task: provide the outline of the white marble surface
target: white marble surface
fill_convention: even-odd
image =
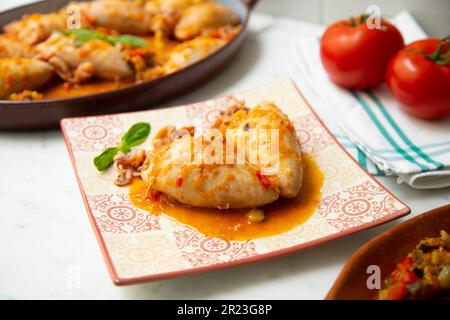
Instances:
[[[0,188],[0,278],[0,298],[7,299],[34,298],[65,298],[160,299],[322,299],[325,295],[348,258],[357,248],[382,231],[399,222],[397,221],[288,256],[269,261],[187,277],[128,287],[115,287],[111,282],[93,232],[86,214],[62,136],[59,131],[27,133],[0,133],[0,166],[3,170]],[[295,77],[297,71],[290,57],[291,38],[320,31],[318,26],[297,21],[272,17],[260,14],[253,14],[246,43],[234,62],[223,74],[211,80],[208,84],[169,104],[176,104],[209,98],[257,86],[275,79]],[[416,191],[405,185],[397,185],[393,178],[381,178],[380,182],[412,208],[413,213],[406,219],[438,206],[450,203],[450,189],[430,191]]]

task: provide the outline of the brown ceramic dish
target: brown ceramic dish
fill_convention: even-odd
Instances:
[[[368,275],[366,271],[368,266],[373,265],[379,266],[381,271],[381,279],[385,279],[394,269],[397,262],[415,248],[416,245],[423,239],[427,237],[439,237],[441,230],[450,231],[450,204],[436,209],[435,209],[404,222],[383,233],[370,241],[353,254],[345,266],[331,289],[325,299],[332,300],[362,300],[373,299],[377,291],[368,289],[366,283]]]
[[[210,56],[186,68],[169,75],[153,80],[148,81],[107,92],[68,98],[31,101],[12,101],[0,100],[0,130],[27,130],[57,128],[61,119],[66,117],[83,116],[147,109],[151,106],[179,95],[206,81],[214,74],[218,73],[231,59],[241,46],[244,39],[245,31],[251,9],[258,0],[219,0],[223,4],[232,8],[239,14],[242,22],[243,29],[235,38],[222,48]],[[46,0],[0,13],[0,29],[9,22],[18,19],[26,14],[51,12],[57,10],[67,4],[71,0]]]

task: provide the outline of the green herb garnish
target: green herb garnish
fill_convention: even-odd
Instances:
[[[111,148],[109,148],[105,150],[98,156],[94,158],[94,164],[99,171],[104,171],[110,167],[114,162],[114,158],[117,154],[119,152],[119,148],[115,147]]]
[[[126,153],[130,152],[131,148],[135,146],[140,144],[146,140],[150,132],[150,125],[147,123],[138,123],[134,125],[123,135],[121,143],[121,152]]]
[[[110,40],[111,41],[115,44],[116,43],[120,43],[127,44],[134,47],[140,47],[149,46],[149,43],[145,40],[141,38],[135,36],[129,35],[123,34],[125,35],[114,35],[108,36]]]
[[[120,146],[116,147],[112,147],[105,150],[98,156],[94,158],[94,164],[99,171],[104,171],[108,169],[114,162],[114,157],[120,152],[126,154],[130,152],[131,148],[135,146],[140,144],[146,140],[150,133],[151,127],[149,123],[140,122],[133,125],[122,137]]]
[[[113,45],[120,43],[129,45],[135,47],[140,47],[147,46],[150,44],[143,39],[135,36],[129,35],[108,35],[97,31],[86,29],[74,29],[72,30],[66,29],[61,31],[61,33],[66,36],[75,36],[75,45],[79,46],[83,44],[92,40],[101,40],[109,43]]]

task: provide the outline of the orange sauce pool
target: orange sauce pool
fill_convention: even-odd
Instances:
[[[142,179],[135,179],[130,187],[130,198],[135,206],[156,215],[163,214],[172,218],[179,222],[194,228],[208,237],[215,237],[227,240],[234,240],[243,241],[276,235],[290,230],[308,220],[317,209],[321,199],[321,188],[325,177],[311,156],[303,153],[303,159],[305,166],[303,185],[296,199],[280,199],[262,208],[265,213],[265,221],[258,223],[249,224],[246,214],[249,210],[235,210],[231,209],[225,210],[189,207],[179,204],[175,205],[149,199],[145,197],[147,185]]]

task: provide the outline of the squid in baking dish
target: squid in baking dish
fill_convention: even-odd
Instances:
[[[25,17],[18,21],[15,21],[5,26],[4,30],[7,35],[14,36],[19,40],[31,45],[35,44],[46,39],[53,31],[65,28],[66,18],[64,12],[56,12],[58,13],[40,14],[33,14]]]
[[[133,1],[109,0],[99,0],[95,1],[89,2],[72,3],[79,6],[84,19],[94,26],[113,29],[120,33],[144,35],[149,33],[149,16],[145,11],[141,2]]]
[[[4,66],[12,64],[8,74],[10,79],[17,82],[1,89],[3,93],[0,99],[11,97],[15,99],[35,97],[45,97],[45,91],[53,86],[68,83],[67,90],[75,86],[80,87],[86,82],[105,81],[113,82],[120,86],[136,82],[154,79],[180,70],[212,54],[233,39],[241,30],[239,17],[235,11],[212,0],[96,0],[84,2],[73,2],[57,12],[26,15],[21,19],[7,24],[4,28],[4,34],[0,34],[0,58],[29,58],[28,64],[21,64],[21,68],[17,68],[17,63],[10,60],[2,62]],[[73,29],[69,21],[72,17],[69,9],[76,7],[79,14],[79,29]],[[21,78],[31,66],[36,66],[27,76],[34,77],[44,71],[46,76],[30,81]],[[44,89],[44,94],[21,95],[21,90],[37,90]],[[53,81],[47,87],[43,87],[55,72],[61,82]],[[9,83],[4,74],[0,75],[3,84]],[[23,85],[27,82],[34,85]]]
[[[12,94],[21,92],[25,90],[34,90],[40,87],[49,81],[53,74],[53,69],[51,65],[46,62],[34,59],[24,58],[4,58],[0,60],[0,99],[8,98]]]
[[[0,58],[18,57],[25,58],[32,58],[36,54],[36,50],[31,46],[23,42],[18,40],[13,37],[9,37],[4,35],[0,35]]]
[[[118,80],[132,76],[134,71],[119,48],[101,40],[92,40],[77,46],[74,37],[66,36],[59,32],[54,32],[50,38],[36,46],[37,50],[42,58],[52,64],[60,77],[66,81],[74,83],[82,83],[93,77],[101,79]]]
[[[40,94],[34,91],[36,89],[47,83],[53,76],[53,68],[49,63],[34,58],[36,54],[36,50],[28,44],[5,35],[0,35],[0,99],[4,99],[8,98],[14,100],[18,100],[31,99],[41,97]]]
[[[216,3],[204,3],[196,5],[187,8],[183,11],[179,20],[175,27],[174,33],[176,38],[182,40],[188,40],[200,35],[204,30],[218,28],[225,26],[235,26],[239,24],[240,20],[236,12],[230,8]]]
[[[271,203],[281,197],[286,198],[295,198],[302,187],[303,173],[303,164],[300,145],[297,139],[293,125],[286,115],[273,103],[264,103],[249,110],[240,103],[237,103],[217,119],[213,127],[223,133],[222,137],[227,137],[219,142],[226,146],[228,138],[225,132],[229,129],[239,130],[239,136],[245,140],[250,133],[257,133],[263,130],[277,130],[278,134],[276,138],[268,136],[264,143],[272,144],[274,138],[279,143],[278,152],[278,169],[265,174],[264,169],[267,165],[268,156],[264,157],[257,163],[247,162],[249,156],[246,150],[245,155],[246,161],[242,163],[235,162],[229,163],[209,163],[190,161],[180,161],[180,156],[186,153],[186,145],[194,144],[194,140],[204,136],[194,137],[194,127],[178,129],[172,126],[161,129],[156,135],[153,141],[153,149],[149,151],[136,150],[127,155],[117,157],[116,167],[120,169],[117,184],[121,185],[129,183],[137,170],[143,180],[148,183],[148,190],[162,193],[171,201],[197,207],[226,209],[231,208],[252,208]]]
[[[239,24],[240,20],[236,12],[232,9],[215,2],[203,0],[159,0],[143,2],[139,1],[107,0],[98,0],[93,2],[81,3],[78,4],[85,19],[94,26],[113,29],[121,33],[125,33],[143,35],[150,33],[162,32],[167,35],[173,35],[180,40],[184,40],[191,39],[201,34],[203,30],[222,27],[228,25],[235,26]]]

